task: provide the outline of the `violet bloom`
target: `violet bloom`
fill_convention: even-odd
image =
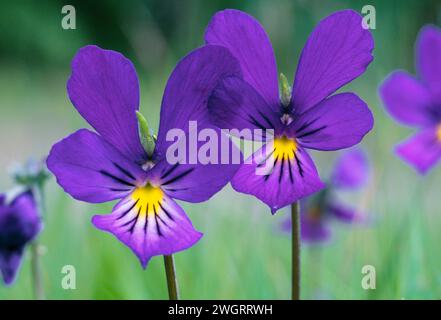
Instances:
[[[419,78],[416,78],[404,71],[396,71],[389,75],[380,88],[380,95],[389,114],[402,124],[418,128],[419,132],[408,140],[398,145],[396,149],[398,156],[411,165],[420,173],[424,174],[441,159],[441,30],[434,26],[426,26],[421,30],[416,43],[416,67]]]
[[[26,245],[30,243],[37,235],[40,231],[42,227],[42,223],[36,206],[34,198],[31,192],[27,191],[16,196],[10,203],[6,203],[6,195],[0,195],[0,270],[5,284],[8,285],[14,281],[21,263],[22,258]]]
[[[226,46],[240,62],[243,72],[243,77],[230,77],[223,80],[216,88],[208,103],[212,121],[221,128],[225,128],[274,130],[274,139],[253,155],[251,161],[242,165],[231,182],[236,191],[253,195],[268,205],[274,214],[279,208],[289,205],[302,198],[316,192],[324,187],[319,177],[315,165],[305,149],[312,149],[326,151],[342,149],[357,144],[373,128],[373,116],[366,103],[353,93],[341,93],[332,95],[335,91],[362,74],[373,59],[372,52],[374,43],[370,32],[362,27],[362,17],[354,11],[350,10],[339,11],[321,21],[310,36],[302,52],[296,73],[291,97],[279,96],[277,68],[272,46],[264,30],[257,20],[245,13],[235,10],[226,10],[217,13],[212,19],[205,34],[206,43]],[[256,174],[256,169],[267,161],[273,164],[269,173],[264,175]]]
[[[301,236],[303,241],[311,243],[315,243],[325,241],[329,239],[331,235],[331,230],[329,224],[333,219],[344,223],[353,223],[365,221],[365,214],[361,213],[358,209],[349,207],[338,200],[336,193],[343,190],[348,191],[353,191],[358,190],[366,184],[369,173],[369,166],[367,156],[360,150],[355,149],[344,153],[339,159],[335,167],[329,183],[327,187],[316,194],[301,201]],[[288,219],[281,224],[284,231],[291,231],[291,219]]]
[[[98,133],[82,129],[70,135],[53,146],[47,161],[48,167],[55,175],[59,184],[75,199],[91,203],[99,203],[120,199],[111,214],[94,216],[92,222],[99,229],[112,233],[135,253],[144,268],[153,255],[168,255],[189,248],[201,238],[202,234],[194,229],[190,220],[174,199],[195,203],[207,200],[229,182],[237,169],[237,165],[209,164],[186,164],[182,158],[178,163],[170,164],[166,158],[167,149],[174,141],[170,142],[166,136],[170,129],[178,128],[185,131],[190,121],[196,121],[199,129],[209,128],[206,104],[209,95],[221,77],[240,75],[240,66],[227,49],[219,46],[206,46],[194,51],[180,61],[169,78],[162,101],[159,131],[152,156],[146,153],[140,140],[136,112],[139,107],[139,85],[137,75],[131,62],[119,53],[92,46],[87,46],[79,50],[72,62],[72,73],[67,85],[69,98],[77,110]],[[188,163],[189,147],[185,155]]]

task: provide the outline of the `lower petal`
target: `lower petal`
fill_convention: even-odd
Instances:
[[[291,204],[322,189],[324,186],[319,177],[313,161],[305,150],[298,146],[293,150],[288,152],[289,144],[281,146],[279,141],[276,139],[263,147],[244,162],[232,180],[232,186],[236,191],[253,195],[265,203],[270,207],[273,214],[279,209]]]
[[[432,129],[427,129],[420,132],[406,141],[397,146],[396,151],[399,157],[412,166],[421,174],[424,174],[438,162],[441,158],[441,140],[437,133],[436,129],[430,128]]]
[[[322,219],[318,220],[309,218],[307,215],[301,215],[301,237],[302,241],[312,243],[328,241],[331,235],[331,229],[326,225]]]
[[[92,222],[99,229],[111,233],[132,250],[139,259],[144,269],[152,257],[158,255],[169,255],[186,249],[194,245],[203,235],[194,229],[191,222],[181,207],[158,188],[148,185],[146,187],[137,189],[130,195],[119,202],[115,207],[112,213],[108,215],[97,215],[93,217]]]
[[[5,249],[0,249],[0,270],[5,284],[8,285],[12,284],[16,277],[18,269],[20,268],[22,257],[23,252],[23,248],[21,247],[15,250]]]

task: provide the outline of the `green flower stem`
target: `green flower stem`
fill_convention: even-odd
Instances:
[[[34,297],[35,300],[45,300],[45,295],[43,285],[42,273],[40,260],[41,252],[39,243],[37,238],[31,243],[31,268]],[[42,183],[38,183],[33,187],[33,191],[38,210],[41,217],[44,217],[45,207],[43,192],[43,188]]]
[[[299,200],[291,205],[292,231],[292,287],[291,300],[300,300],[300,258],[301,254],[300,231],[300,205]]]
[[[177,279],[176,274],[174,262],[174,259],[172,255],[164,255],[164,261],[166,274],[169,297],[169,300],[179,300],[179,296]]]

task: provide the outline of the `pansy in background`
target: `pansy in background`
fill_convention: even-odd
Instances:
[[[9,199],[4,195],[0,195],[0,270],[5,284],[8,285],[14,281],[21,264],[23,254],[27,245],[33,241],[42,228],[42,222],[33,195],[29,190],[16,195],[13,199]]]
[[[322,189],[324,185],[319,178],[316,168],[306,149],[329,151],[347,148],[359,143],[362,139],[373,127],[373,116],[366,103],[353,93],[333,93],[362,74],[373,59],[372,53],[374,42],[371,33],[362,27],[362,18],[357,12],[350,10],[339,11],[322,20],[309,37],[301,54],[293,86],[290,88],[285,77],[281,75],[281,94],[279,95],[278,73],[274,54],[270,41],[263,28],[256,19],[243,12],[235,10],[227,10],[216,13],[207,27],[205,37],[206,43],[224,46],[239,60],[243,71],[243,78],[233,76],[223,79],[213,92],[208,104],[212,121],[220,128],[230,129],[273,130],[274,137],[241,166],[231,183],[236,191],[253,195],[268,205],[273,214],[279,209],[293,203]],[[264,163],[271,163],[271,170],[266,174],[257,173],[259,168]]]
[[[188,131],[189,121],[197,121],[198,131],[209,127],[216,131],[221,140],[220,130],[211,126],[206,105],[208,97],[220,78],[227,76],[240,76],[241,72],[238,62],[225,48],[218,46],[205,46],[192,52],[180,61],[169,78],[163,97],[158,136],[154,138],[153,145],[140,139],[137,111],[139,107],[139,85],[137,75],[131,62],[119,53],[94,46],[87,46],[79,50],[72,62],[72,73],[67,85],[69,98],[77,110],[97,132],[82,129],[72,134],[54,145],[47,160],[48,167],[64,190],[76,199],[91,203],[99,203],[119,199],[111,214],[94,216],[92,222],[97,228],[112,233],[135,253],[144,269],[153,255],[168,255],[189,248],[201,238],[202,234],[194,229],[191,222],[175,199],[194,203],[207,200],[228,183],[239,165],[227,165],[220,162],[205,164],[191,164],[188,160],[192,148],[186,148],[185,154],[175,164],[167,160],[167,149],[174,141],[169,141],[168,132],[173,129]]]
[[[380,95],[389,114],[400,123],[417,128],[418,132],[411,138],[397,146],[396,152],[400,158],[414,167],[419,173],[424,174],[441,159],[441,30],[434,26],[425,26],[420,32],[416,44],[416,66],[418,77],[414,77],[404,71],[396,71],[389,75],[379,89]]]
[[[359,149],[353,149],[344,153],[338,160],[326,188],[315,194],[301,201],[301,237],[304,242],[315,243],[328,240],[331,235],[331,231],[329,223],[333,220],[339,221],[345,223],[356,223],[366,221],[366,215],[362,213],[356,208],[350,207],[341,203],[337,196],[338,191],[354,191],[359,190],[366,185],[369,175],[369,164],[367,156],[364,152]],[[291,219],[287,219],[282,224],[282,230],[291,232]]]

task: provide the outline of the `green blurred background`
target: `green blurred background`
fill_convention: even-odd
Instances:
[[[141,110],[157,130],[161,97],[167,79],[177,61],[188,52],[203,44],[203,32],[210,18],[218,9],[235,8],[248,12],[261,21],[270,37],[276,53],[279,69],[292,81],[299,54],[309,34],[320,19],[340,9],[349,8],[359,11],[366,3],[376,7],[375,58],[365,74],[343,90],[354,90],[369,104],[375,115],[375,127],[362,144],[369,153],[373,167],[370,184],[363,194],[341,195],[350,203],[370,213],[371,223],[361,226],[334,225],[334,241],[319,247],[304,246],[302,253],[302,297],[306,299],[430,299],[441,298],[441,215],[440,194],[441,168],[436,168],[422,178],[393,155],[393,146],[411,134],[411,130],[399,126],[385,114],[377,94],[378,85],[390,71],[400,68],[414,72],[414,42],[420,28],[427,23],[441,24],[441,1],[308,1],[304,0],[248,1],[219,0],[209,1],[45,1],[1,1],[0,13],[0,190],[4,191],[13,186],[7,170],[16,161],[22,162],[30,156],[44,157],[54,142],[77,129],[88,126],[67,99],[65,85],[70,72],[70,61],[77,50],[86,44],[96,44],[104,48],[120,51],[134,62],[141,82]],[[191,249],[175,255],[182,299],[288,299],[290,290],[290,236],[279,232],[279,225],[288,214],[287,208],[272,217],[267,207],[254,198],[234,192],[229,185],[209,201],[201,204],[181,203],[197,229],[205,233],[203,239]],[[162,257],[153,258],[147,270],[142,270],[135,256],[112,236],[95,229],[89,221],[93,213],[109,213],[113,204],[93,205],[79,202],[64,194],[52,178],[48,185],[45,227],[40,240],[46,251],[42,258],[46,296],[51,299],[165,299],[167,295]],[[8,289],[0,284],[0,299],[32,299],[30,259],[27,253],[16,283]],[[329,174],[337,152],[313,153],[322,177]],[[63,265],[73,265],[76,269],[77,290],[64,290],[61,286]],[[61,9],[66,3],[76,7],[76,30],[63,30]],[[376,269],[376,290],[364,290],[361,286],[363,265],[373,265]]]

